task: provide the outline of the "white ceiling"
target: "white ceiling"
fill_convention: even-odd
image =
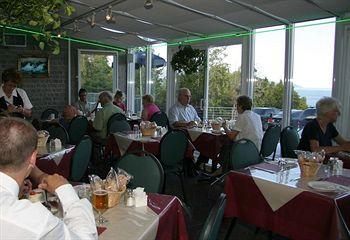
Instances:
[[[69,18],[65,18],[62,24],[63,28],[67,30],[68,36],[98,41],[107,44],[125,48],[139,46],[144,46],[151,43],[140,39],[137,35],[164,41],[171,42],[185,39],[198,38],[218,34],[237,32],[264,27],[280,25],[284,22],[292,23],[337,16],[341,16],[345,13],[350,12],[350,0],[344,0],[173,0],[153,0],[153,9],[144,9],[144,0],[69,0],[76,10]],[[112,6],[113,14],[116,19],[116,23],[107,23],[105,17],[108,6]],[[86,19],[95,11],[96,21],[96,26],[92,28]],[[124,34],[113,33],[100,28],[101,26],[125,32]],[[137,20],[146,21],[151,24],[142,23]],[[73,31],[74,27],[79,31]]]

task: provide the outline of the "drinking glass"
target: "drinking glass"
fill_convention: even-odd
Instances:
[[[103,223],[107,222],[109,221],[102,216],[102,215],[108,208],[108,192],[105,190],[97,190],[93,191],[92,199],[92,203],[95,209],[98,213],[97,223],[100,225]]]

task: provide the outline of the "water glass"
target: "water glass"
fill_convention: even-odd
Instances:
[[[140,130],[138,125],[136,123],[133,127],[133,132],[136,139],[139,135]]]

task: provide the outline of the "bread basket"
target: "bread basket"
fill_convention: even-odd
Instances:
[[[123,195],[124,195],[126,188],[126,186],[125,186],[119,191],[115,191],[107,190],[108,194],[108,208],[110,208],[118,204],[121,200]]]

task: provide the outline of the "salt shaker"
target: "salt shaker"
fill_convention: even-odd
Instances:
[[[134,206],[135,202],[135,200],[133,194],[133,190],[131,189],[127,189],[125,196],[125,204],[127,207],[131,207]]]

